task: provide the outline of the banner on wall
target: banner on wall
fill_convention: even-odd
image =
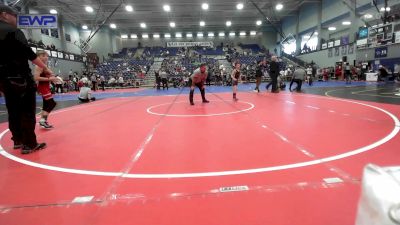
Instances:
[[[176,48],[185,47],[213,47],[213,42],[167,42],[167,47],[178,47]]]
[[[49,55],[49,56],[57,58],[58,56],[58,55],[57,51],[51,51],[51,55]]]
[[[57,15],[49,14],[46,14],[42,15],[18,15],[17,20],[17,24],[18,28],[23,29],[29,29],[48,28],[54,28],[52,29],[58,28],[58,19]]]
[[[398,32],[396,32],[395,35],[395,43],[400,43],[400,31]]]
[[[387,47],[379,47],[381,48],[376,48],[375,51],[375,58],[380,58],[387,57],[387,51],[388,51]]]

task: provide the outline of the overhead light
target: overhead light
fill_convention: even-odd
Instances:
[[[88,26],[86,25],[82,25],[82,29],[87,30],[88,28]]]
[[[87,12],[92,13],[94,11],[92,7],[90,6],[86,6],[85,9]]]
[[[52,8],[49,12],[51,13],[49,14],[57,14],[58,13],[57,10],[53,9]]]
[[[386,11],[388,12],[392,9],[390,7],[386,7],[385,9],[385,7],[381,7],[380,10],[381,12],[385,12]]]
[[[199,32],[198,34],[197,32],[197,37],[203,37],[204,36],[203,33]]]
[[[218,36],[220,37],[224,37],[225,35],[225,33],[224,32],[220,32]]]
[[[369,19],[373,18],[373,15],[369,14],[365,14],[364,17],[365,19]]]
[[[140,23],[140,27],[142,28],[146,28],[147,27],[145,23]]]
[[[158,34],[153,34],[153,38],[160,38],[160,35]]]
[[[283,4],[279,3],[278,3],[275,8],[277,9],[275,10],[282,10],[283,8]]]
[[[344,21],[343,20],[342,25],[351,25],[351,22],[349,21]]]
[[[204,27],[205,26],[205,22],[204,21],[200,21],[200,26]]]
[[[175,36],[177,38],[182,38],[182,34],[180,33],[176,33]]]
[[[329,27],[328,30],[331,31],[335,31],[336,29],[336,27]]]
[[[169,23],[170,27],[174,28],[176,26],[175,22],[170,22],[170,25]]]
[[[171,38],[171,35],[168,33],[163,36],[166,38]]]
[[[201,6],[203,10],[208,10],[209,9],[209,5],[207,3],[203,3],[202,6]]]
[[[304,34],[303,39],[309,39],[311,37],[309,35],[305,35]]]
[[[261,20],[257,20],[256,23],[257,27],[258,26],[262,25],[262,21]]]
[[[123,39],[127,39],[128,37],[128,35],[124,34],[122,34],[121,37]]]
[[[188,38],[192,38],[193,36],[193,34],[191,33],[187,33],[186,36]]]
[[[246,34],[246,32],[240,32],[239,36],[240,35],[241,36],[245,36]]]
[[[235,36],[236,35],[235,32],[231,32],[230,31],[229,36]]]
[[[226,26],[230,27],[232,25],[231,21],[227,21],[226,24]]]
[[[131,12],[133,11],[133,7],[130,5],[126,5],[125,8],[126,11]]]
[[[139,38],[138,37],[137,34],[132,34],[131,33],[130,38],[135,39]]]
[[[208,37],[214,37],[214,33],[213,32],[209,32],[208,35]]]
[[[319,33],[318,32],[314,32],[314,35],[318,35]]]
[[[163,8],[164,11],[169,12],[171,9],[169,5],[164,5]]]
[[[242,3],[238,3],[236,6],[236,7],[238,10],[242,10],[244,6]]]
[[[115,29],[117,28],[116,24],[112,23],[110,24],[110,28]]]
[[[251,31],[250,34],[252,36],[254,36],[258,33],[255,31]]]
[[[148,34],[142,34],[142,38],[146,39],[150,37],[149,36]]]

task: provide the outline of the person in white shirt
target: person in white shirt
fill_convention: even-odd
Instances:
[[[88,82],[88,78],[85,76],[83,76],[80,81],[84,84],[87,84]]]
[[[78,96],[79,101],[82,103],[87,103],[91,101],[95,101],[96,100],[94,96],[93,98],[91,95],[91,90],[88,86],[88,84],[85,84],[82,88],[81,86],[80,92]]]
[[[105,78],[102,74],[100,77],[100,84],[103,91],[105,91]]]
[[[122,86],[123,88],[124,83],[124,79],[121,74],[119,78],[118,77],[118,82],[121,88]]]
[[[168,75],[166,71],[165,70],[161,70],[160,74],[162,85],[164,91],[165,87],[168,91],[169,86],[168,88]]]
[[[306,81],[310,86],[311,86],[313,82],[312,75],[312,67],[310,66],[308,66],[306,70],[306,76],[307,74]]]
[[[62,86],[64,81],[63,80],[61,76],[57,75],[56,76],[57,80],[56,78],[54,82],[53,80],[53,82],[55,86],[55,92],[58,93],[63,93],[63,88]]]

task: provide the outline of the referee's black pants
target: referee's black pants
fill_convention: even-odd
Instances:
[[[28,85],[24,90],[16,90],[7,84],[6,84],[4,88],[4,93],[8,114],[9,128],[12,134],[12,139],[15,143],[19,143],[24,145],[30,148],[35,148],[38,144],[36,139],[35,130],[36,119],[35,115],[36,111],[36,88]]]

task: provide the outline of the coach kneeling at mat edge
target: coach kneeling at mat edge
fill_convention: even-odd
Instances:
[[[78,96],[79,101],[82,103],[87,103],[91,101],[95,101],[96,100],[94,96],[93,98],[91,95],[91,90],[88,86],[90,85],[87,83],[86,82],[82,88],[81,86],[80,92]]]
[[[193,73],[191,77],[192,83],[191,81],[190,97],[189,95],[190,104],[193,105],[194,105],[193,97],[194,93],[195,86],[197,86],[201,92],[202,100],[203,103],[209,103],[209,102],[205,97],[205,88],[204,84],[206,80],[208,75],[206,69],[206,64],[201,64],[200,68],[196,69]]]
[[[302,83],[304,80],[306,76],[306,71],[300,67],[298,65],[293,73],[293,75],[292,80],[289,86],[289,89],[291,93],[292,91],[292,86],[294,82],[297,84],[296,91],[299,92],[301,91]]]

